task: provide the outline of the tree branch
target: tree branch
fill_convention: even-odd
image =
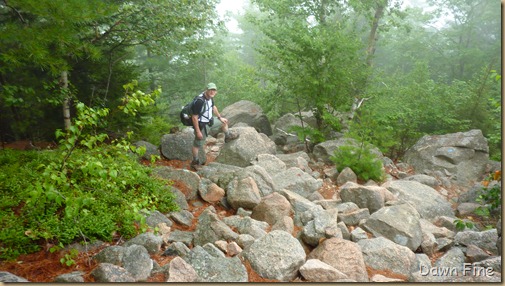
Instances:
[[[7,2],[7,0],[3,0],[4,3],[6,7],[10,8],[11,9],[15,12],[16,12],[17,16],[18,16],[22,23],[26,24],[27,23],[19,11],[12,6],[10,6]]]

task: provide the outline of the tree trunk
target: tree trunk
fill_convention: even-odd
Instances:
[[[376,1],[379,3],[376,4],[374,16],[372,21],[371,28],[368,39],[368,43],[366,53],[366,65],[371,68],[372,64],[372,60],[376,49],[377,36],[378,32],[379,23],[384,14],[385,9],[388,6],[389,0],[384,0],[380,1]],[[361,98],[361,92],[358,91],[351,107],[348,119],[349,123],[353,121],[356,114],[364,101],[368,100],[369,98]],[[367,77],[361,90],[364,90],[366,85],[367,85],[369,80]]]
[[[65,96],[63,103],[63,112],[64,124],[65,130],[69,130],[71,126],[70,107],[70,97],[68,91],[68,71],[62,71],[61,73],[61,77],[60,79],[62,92]]]
[[[380,19],[382,18],[384,14],[384,10],[387,4],[387,1],[381,1],[379,4],[378,2],[375,12],[368,41],[367,52],[366,62],[368,66],[372,66],[372,58],[375,52],[375,47],[377,40],[377,33]]]

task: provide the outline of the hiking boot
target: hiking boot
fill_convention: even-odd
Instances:
[[[237,139],[239,136],[239,134],[231,133],[230,132],[227,136],[225,133],[225,143],[229,142],[229,141]]]
[[[195,160],[193,160],[190,165],[191,169],[195,170],[193,171],[198,171],[198,170],[200,166],[199,160],[197,159]]]

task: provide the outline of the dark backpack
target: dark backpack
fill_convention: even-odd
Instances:
[[[197,100],[205,101],[201,93],[200,95],[196,96],[191,102],[185,105],[182,109],[180,113],[180,120],[183,125],[188,126],[193,126],[191,116],[192,118],[193,113],[192,112],[193,107]],[[206,110],[205,109],[207,105],[204,103],[202,109],[199,113],[199,117],[201,117]],[[212,106],[214,106],[213,100],[211,98],[212,102]]]

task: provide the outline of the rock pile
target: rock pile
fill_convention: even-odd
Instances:
[[[119,246],[109,246],[93,257],[99,264],[91,273],[97,282],[134,282],[145,281],[154,274],[163,272],[168,282],[249,282],[247,264],[262,278],[283,282],[294,281],[321,282],[501,282],[501,227],[490,229],[471,228],[459,231],[455,228],[457,197],[450,197],[448,190],[458,189],[462,193],[469,191],[456,183],[476,181],[488,162],[484,159],[487,146],[480,140],[471,139],[483,135],[475,132],[447,136],[463,142],[435,143],[433,138],[424,138],[417,145],[430,144],[431,148],[415,147],[420,159],[410,159],[418,173],[410,175],[406,170],[413,166],[403,163],[396,165],[386,159],[387,167],[395,172],[395,177],[389,175],[385,182],[373,182],[359,183],[350,169],[339,174],[328,163],[328,155],[342,143],[339,139],[316,146],[312,156],[302,151],[286,154],[279,152],[279,147],[270,137],[256,131],[265,129],[265,116],[256,115],[247,117],[249,127],[232,127],[233,131],[242,134],[237,140],[225,143],[222,136],[215,139],[213,149],[218,149],[216,160],[196,172],[157,166],[154,173],[161,178],[178,182],[188,188],[187,193],[172,187],[181,208],[180,212],[164,214],[156,212],[148,214],[146,221],[155,232],[144,233]],[[189,138],[189,132],[183,130],[184,136],[172,136],[166,140],[170,145],[183,146]],[[149,257],[154,254],[161,254],[172,258],[168,264],[160,266]],[[83,273],[70,273],[59,277],[56,281],[77,282]],[[2,282],[25,281],[5,271],[0,276]],[[185,159],[183,152],[175,154],[162,144],[160,153]],[[332,185],[335,191],[330,197],[321,194],[323,185]],[[175,230],[174,225],[195,225],[194,231]],[[202,205],[202,201],[209,205],[197,216],[190,210]],[[226,208],[231,215],[225,216],[214,207]],[[241,106],[246,112],[253,107],[241,102]],[[468,167],[477,162],[485,166]],[[255,117],[262,122],[253,124]],[[234,118],[241,118],[237,110]]]

